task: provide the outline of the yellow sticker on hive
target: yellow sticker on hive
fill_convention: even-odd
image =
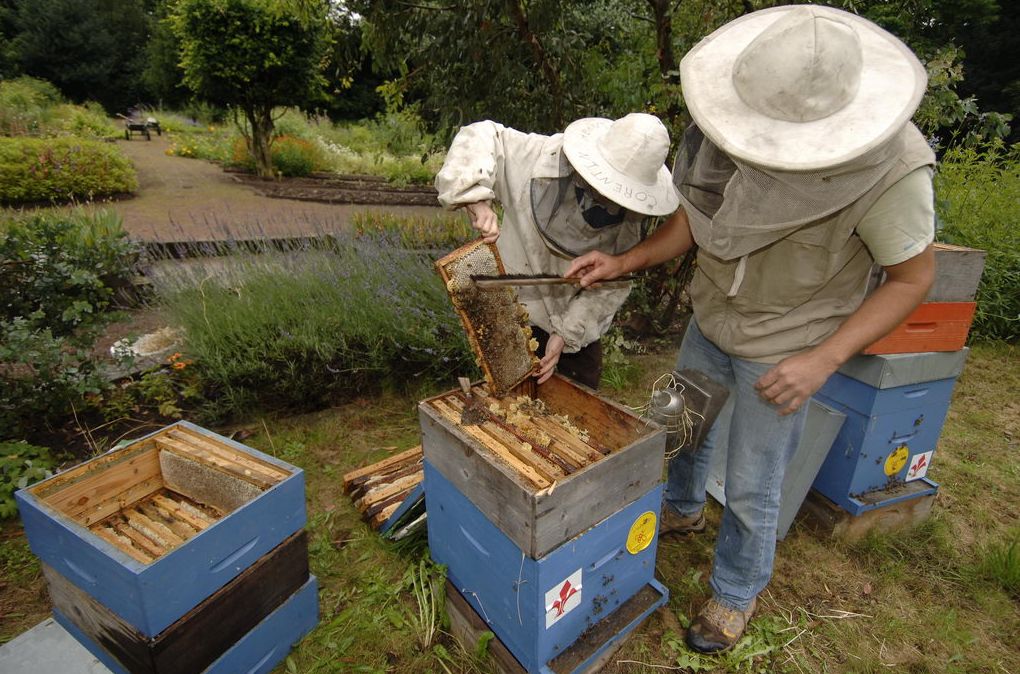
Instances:
[[[647,548],[651,543],[655,536],[657,523],[657,518],[654,512],[649,511],[644,513],[635,520],[631,527],[627,538],[626,547],[631,554],[636,554]]]
[[[887,458],[884,469],[887,476],[892,476],[898,474],[906,464],[909,456],[909,451],[907,445],[899,445]]]

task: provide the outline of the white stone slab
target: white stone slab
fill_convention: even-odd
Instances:
[[[50,617],[7,643],[0,647],[0,671],[4,674],[111,674],[110,670],[81,645],[61,626]]]

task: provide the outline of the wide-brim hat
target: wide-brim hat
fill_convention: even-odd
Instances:
[[[615,121],[602,118],[585,118],[574,121],[564,131],[563,150],[571,165],[587,184],[608,199],[631,211],[651,216],[669,215],[679,206],[679,198],[665,162],[669,151],[669,137],[666,128],[658,118],[644,113],[632,113]]]
[[[778,6],[747,14],[719,28],[696,45],[682,59],[680,69],[684,99],[692,117],[708,138],[732,158],[762,167],[788,171],[811,171],[843,165],[890,140],[912,116],[926,90],[926,70],[905,44],[875,24],[850,13],[817,5]]]

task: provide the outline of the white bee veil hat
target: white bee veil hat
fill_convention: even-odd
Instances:
[[[564,131],[563,151],[575,171],[592,187],[605,197],[633,212],[651,216],[669,215],[679,206],[679,198],[665,163],[670,145],[668,131],[659,119],[646,113],[632,113],[614,121],[602,118],[583,118],[571,123]]]
[[[775,7],[748,14],[726,24],[702,40],[683,57],[680,68],[684,99],[693,118],[708,138],[731,157],[757,166],[785,171],[814,171],[846,164],[893,138],[907,123],[923,97],[928,80],[923,65],[902,41],[868,20],[840,10],[813,5]]]

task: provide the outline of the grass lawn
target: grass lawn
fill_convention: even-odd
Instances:
[[[709,507],[709,534],[660,544],[657,572],[672,594],[667,610],[659,611],[634,634],[606,672],[1020,672],[1020,401],[1020,359],[1014,346],[975,346],[954,394],[953,404],[929,476],[942,485],[930,520],[912,531],[872,537],[853,545],[822,539],[798,523],[778,548],[774,579],[764,594],[750,634],[730,653],[715,657],[696,656],[682,645],[682,630],[706,594],[719,507]],[[362,522],[340,485],[343,473],[418,443],[416,402],[434,391],[422,390],[412,395],[383,394],[305,416],[251,421],[248,427],[257,433],[245,442],[306,469],[312,571],[319,577],[321,624],[292,653],[280,672],[491,672],[484,650],[471,643],[463,650],[442,631],[424,648],[430,634],[429,615],[420,613],[413,578],[426,547],[422,541],[397,546],[383,541]],[[0,533],[0,641],[7,641],[43,618],[49,610],[40,572],[16,523],[7,523]],[[608,394],[628,404],[642,403],[653,380],[672,365],[673,352],[635,356],[638,367],[630,386]]]

